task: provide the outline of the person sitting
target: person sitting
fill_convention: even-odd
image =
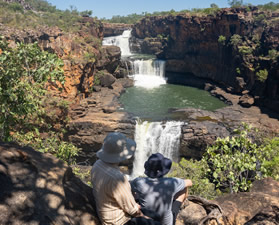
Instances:
[[[102,224],[107,225],[111,225],[150,224],[159,225],[161,224],[143,215],[140,209],[141,207],[136,203],[131,191],[131,187],[129,182],[125,175],[119,170],[118,165],[121,162],[132,157],[136,148],[136,144],[133,140],[128,138],[124,134],[117,132],[109,133],[104,140],[103,146],[97,153],[98,160],[94,164],[91,170],[91,179],[93,187],[93,193],[96,203],[97,212]]]
[[[172,161],[161,154],[157,153],[151,155],[145,163],[144,165],[145,173],[148,177],[139,177],[131,181],[132,190],[141,206],[143,211],[143,209],[153,210],[160,215],[161,223],[164,225],[170,225],[175,224],[176,217],[180,209],[181,205],[186,199],[187,195],[188,187],[192,186],[192,182],[191,180],[169,177],[163,177],[171,170]]]

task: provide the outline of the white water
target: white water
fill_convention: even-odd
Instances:
[[[125,30],[122,34],[122,35],[110,37],[105,37],[102,42],[103,45],[114,45],[120,47],[121,51],[121,55],[124,56],[128,56],[132,55],[130,50],[129,43],[129,39],[131,36],[131,30]]]
[[[165,72],[165,61],[161,60],[154,60],[150,59],[148,60],[136,60],[132,62],[133,74],[132,76],[135,82],[134,86],[138,86],[146,88],[152,88],[157,87],[163,84],[166,84],[166,80],[164,76]]]
[[[133,166],[133,169],[131,177],[132,179],[136,177],[144,175],[144,163],[152,153],[160,153],[174,161],[178,161],[178,152],[180,144],[181,127],[184,123],[180,121],[169,121],[165,123],[161,122],[151,122],[146,121],[142,122],[137,122],[136,127],[135,136],[135,140],[137,144]]]

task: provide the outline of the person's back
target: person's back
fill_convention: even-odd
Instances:
[[[131,183],[133,191],[137,193],[137,197],[141,206],[148,209],[153,210],[160,215],[162,224],[166,224],[169,225],[173,223],[173,219],[172,206],[174,200],[175,194],[181,191],[185,188],[185,183],[183,179],[175,178],[163,178],[165,177],[157,178],[152,178],[146,177],[148,178],[139,177],[141,178],[137,178]]]
[[[133,197],[131,194],[131,190],[127,178],[119,171],[118,167],[113,164],[106,163],[100,160],[99,160],[93,165],[91,175],[91,179],[93,186],[93,194],[95,197],[99,217],[104,224],[123,224],[130,220],[132,215],[134,215],[138,210],[137,204],[133,201]],[[119,202],[122,202],[124,209],[119,207]]]
[[[135,179],[131,182],[132,190],[136,197],[142,207],[147,209],[152,210],[159,214],[163,225],[170,225],[174,224],[182,202],[186,199],[187,195],[187,187],[191,186],[192,184],[191,180],[186,180],[178,178],[168,178],[162,177],[169,172],[172,163],[170,159],[165,158],[162,154],[158,153],[156,154],[152,154],[149,158],[145,163],[145,174],[149,177],[140,177]]]

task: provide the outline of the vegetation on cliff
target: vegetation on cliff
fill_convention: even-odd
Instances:
[[[180,14],[184,14],[186,13],[192,15],[215,15],[220,9],[217,4],[212,3],[209,8],[194,8],[190,10],[186,10],[176,11],[172,9],[173,10],[167,11],[158,11],[151,13],[147,12],[143,12],[140,14],[133,13],[126,16],[114,15],[111,19],[101,18],[102,21],[109,23],[116,23],[133,24],[139,21],[144,18],[154,16],[171,16],[169,15],[175,16]],[[270,2],[270,3],[265,4],[256,6],[261,10],[264,11],[275,11],[279,9],[279,3]],[[241,1],[237,0],[229,0],[228,2],[231,7],[247,7],[248,9],[253,5],[249,4],[244,4],[242,0]]]
[[[41,26],[47,26],[52,27],[56,26],[67,32],[71,31],[72,32],[78,31],[81,28],[79,23],[84,16],[92,16],[92,11],[88,10],[80,12],[73,6],[66,10],[65,11],[56,9],[57,8],[44,0],[26,0],[26,3],[29,4],[31,9],[26,10],[23,5],[16,2],[10,3],[0,0],[0,23],[5,25],[14,27],[19,28],[37,28]],[[98,23],[97,19],[95,23]]]
[[[211,146],[208,147],[201,161],[182,159],[179,164],[175,163],[169,176],[175,176],[183,178],[188,178],[193,180],[193,186],[190,190],[190,194],[198,195],[210,199],[214,198],[222,193],[233,193],[245,191],[249,191],[253,181],[269,177],[279,180],[279,137],[269,138],[262,138],[258,131],[250,128],[248,125],[244,124],[240,129],[235,130],[235,137],[217,138],[216,142]],[[250,136],[253,132],[254,137]]]
[[[62,128],[54,129],[55,121],[55,116],[51,114],[52,110],[60,109],[62,116],[66,116],[67,105],[63,103],[63,100],[52,97],[48,91],[50,85],[61,88],[65,80],[62,68],[63,64],[62,60],[55,55],[41,50],[36,43],[32,44],[28,44],[18,43],[16,47],[10,48],[9,43],[2,39],[0,42],[0,131],[0,140],[5,141],[15,141],[25,145],[29,145],[42,152],[49,152],[54,154],[59,158],[69,163],[73,163],[73,157],[77,155],[78,149],[71,144],[60,140],[61,136]],[[45,137],[41,137],[44,132]],[[66,118],[62,118],[64,121]]]

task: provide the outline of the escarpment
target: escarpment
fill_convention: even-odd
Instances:
[[[278,112],[279,108],[279,79],[278,75],[279,71],[278,56],[279,44],[278,35],[279,29],[278,12],[268,13],[259,11],[256,7],[245,8],[222,9],[214,15],[199,16],[184,14],[173,16],[161,16],[144,18],[139,22],[134,25],[132,33],[134,37],[133,41],[133,45],[144,53],[150,53],[151,50],[156,54],[158,58],[166,60],[166,70],[169,82],[189,84],[191,77],[203,78],[205,81],[212,81],[224,87],[227,91],[241,95],[245,95],[253,99],[249,104],[242,104],[247,107],[253,104],[266,106]]]

